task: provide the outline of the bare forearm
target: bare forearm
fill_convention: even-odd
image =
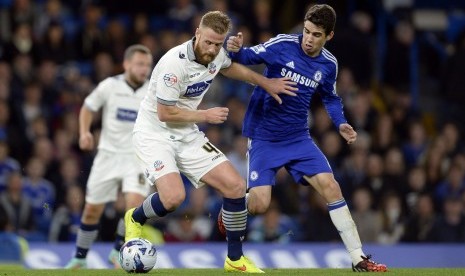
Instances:
[[[90,131],[91,123],[92,125],[93,116],[93,112],[89,109],[87,107],[83,106],[80,111],[79,118],[79,130],[80,134],[82,134]]]
[[[206,121],[205,110],[190,110],[174,106],[167,108],[163,108],[163,110],[158,109],[158,117],[161,121],[169,123],[198,123]]]
[[[230,78],[247,82],[256,85],[262,86],[262,85],[266,79],[265,77],[242,65],[237,63],[233,62],[230,67],[227,68],[222,70],[221,73],[227,77]]]

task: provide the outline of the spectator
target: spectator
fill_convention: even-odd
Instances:
[[[386,153],[384,157],[385,171],[384,169],[385,185],[384,189],[388,190],[392,190],[399,194],[401,194],[403,190],[407,185],[405,162],[401,150],[397,147],[391,147]]]
[[[436,216],[435,212],[433,199],[431,195],[427,193],[423,193],[418,196],[418,198],[415,203],[415,207],[412,212],[407,221],[405,227],[405,232],[401,240],[401,241],[406,242],[427,242],[431,230],[436,220]]]
[[[166,242],[200,242],[205,241],[205,239],[200,232],[194,225],[196,217],[193,213],[188,210],[184,210],[176,215],[175,218],[168,220],[166,230],[164,234],[164,238]]]
[[[407,167],[409,167],[417,165],[421,156],[425,153],[428,145],[428,139],[427,141],[426,131],[424,127],[420,121],[414,121],[409,124],[409,131],[408,129],[409,135],[408,139],[402,146],[402,151],[405,161]]]
[[[465,84],[465,80],[461,74],[465,69],[465,29],[462,29],[462,31],[458,37],[455,44],[455,51],[447,59],[443,67],[441,82],[441,89],[438,90],[437,98],[442,100],[440,105],[441,111],[439,114],[439,120],[444,123],[452,119],[452,120],[460,125],[465,125],[465,113],[463,107],[465,104],[465,96],[461,89]]]
[[[28,162],[26,168],[26,175],[23,179],[23,193],[26,199],[30,202],[36,223],[36,228],[42,235],[44,241],[48,235],[48,233],[53,213],[55,206],[56,196],[54,187],[50,181],[44,178],[45,171],[45,167],[38,158],[31,157]]]
[[[35,5],[31,0],[15,0],[9,9],[2,10],[0,14],[0,28],[1,40],[9,40],[11,37],[11,31],[15,29],[18,25],[23,23],[28,25],[33,26],[37,13]]]
[[[65,204],[59,207],[54,214],[51,223],[48,239],[51,242],[75,242],[77,235],[77,231],[80,225],[80,219],[84,202],[84,194],[82,190],[79,186],[75,185],[70,185],[66,191]]]
[[[248,140],[244,137],[238,135],[234,137],[233,142],[233,146],[231,150],[226,154],[227,158],[231,161],[232,164],[237,170],[243,179],[247,179],[247,174],[248,164],[247,160]]]
[[[372,150],[377,153],[381,154],[385,154],[389,147],[393,146],[397,141],[396,132],[394,126],[392,117],[386,113],[385,114],[381,114],[377,117],[373,131],[371,132],[373,141]]]
[[[47,28],[45,33],[44,38],[38,45],[38,53],[40,60],[51,60],[57,64],[62,65],[68,61],[74,59],[75,53],[74,44],[70,43],[66,40],[64,31],[63,27],[60,23],[52,21]]]
[[[252,242],[265,242],[284,243],[288,243],[296,239],[296,226],[292,219],[289,216],[282,214],[281,209],[276,201],[272,201],[267,211],[262,215],[253,218],[248,229],[247,239]]]
[[[4,139],[0,139],[0,194],[7,189],[7,179],[10,174],[14,172],[20,172],[20,167],[19,163],[15,159],[10,157],[9,154],[9,147],[8,143]]]
[[[356,223],[361,239],[363,243],[373,243],[377,242],[377,239],[381,232],[382,222],[381,216],[379,212],[372,209],[373,203],[373,197],[370,190],[364,187],[360,187],[355,189],[353,196],[352,202],[353,206],[352,215],[355,223]]]
[[[38,50],[36,42],[33,37],[31,25],[27,23],[20,23],[15,27],[13,35],[11,39],[5,46],[5,52],[4,54],[6,61],[10,62],[14,60],[17,56],[22,55],[27,55],[31,56],[33,61],[36,62],[38,57]]]
[[[450,196],[445,199],[443,207],[443,214],[439,216],[436,220],[433,225],[430,233],[428,236],[427,241],[431,242],[454,243],[465,243],[465,216],[463,213],[463,205],[460,198],[456,196]]]
[[[77,47],[77,54],[78,60],[82,61],[87,62],[95,58],[96,54],[104,49],[105,45],[104,37],[103,32],[99,27],[99,23],[101,23],[102,17],[102,9],[96,5],[90,4],[85,6],[82,17],[83,17],[83,21],[81,29],[76,32],[78,35],[75,44]]]
[[[463,168],[457,164],[452,164],[447,174],[445,179],[439,183],[435,191],[435,196],[436,202],[438,206],[443,206],[443,203],[446,198],[451,196],[455,197],[459,197],[465,190],[465,168]]]
[[[4,209],[0,205],[0,244],[2,245],[2,249],[0,252],[0,265],[5,264],[21,264],[27,251],[28,247],[27,241],[23,238],[11,232],[11,227],[8,215],[7,214]]]
[[[331,220],[327,210],[327,205],[323,197],[314,191],[312,191],[309,198],[310,202],[311,208],[307,213],[300,215],[302,224],[300,229],[306,229],[305,234],[304,232],[305,238],[304,236],[305,241],[320,242],[335,242],[340,240],[340,237]]]
[[[0,194],[0,205],[6,212],[8,219],[11,223],[13,232],[28,239],[29,235],[34,236],[33,230],[35,229],[35,224],[33,214],[33,210],[28,200],[22,192],[23,184],[22,175],[18,172],[12,172],[7,179],[7,190]]]
[[[385,194],[381,200],[380,208],[382,216],[382,227],[381,232],[378,237],[378,242],[382,244],[394,244],[398,242],[402,236],[404,232],[405,214],[404,210],[402,206],[402,200],[398,193],[390,192]]]
[[[407,211],[410,213],[415,210],[419,196],[425,192],[430,192],[430,189],[427,184],[426,179],[426,173],[423,167],[415,166],[410,169],[408,173],[407,180],[407,187],[403,190],[403,194],[406,202],[407,207]]]

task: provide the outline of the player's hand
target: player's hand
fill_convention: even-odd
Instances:
[[[79,138],[79,146],[81,150],[85,150],[89,151],[94,149],[94,139],[92,133],[88,132],[84,132],[86,133],[81,134]]]
[[[213,108],[207,109],[205,113],[206,122],[212,124],[220,124],[226,121],[227,117],[229,113],[229,109],[225,107],[215,107]]]
[[[241,32],[238,32],[237,36],[230,36],[227,41],[227,48],[226,46],[227,51],[234,52],[238,52],[243,45],[243,36]]]
[[[357,137],[357,133],[352,127],[352,126],[346,123],[342,123],[344,124],[340,124],[339,129],[340,134],[347,142],[347,144],[351,144],[355,142]]]
[[[288,77],[283,77],[285,78],[277,78],[267,79],[266,83],[267,84],[262,86],[270,95],[272,97],[280,104],[282,104],[282,100],[279,95],[279,94],[283,94],[291,96],[296,96],[295,90],[296,91],[299,89],[296,87],[297,83],[293,81],[292,80],[292,79]]]

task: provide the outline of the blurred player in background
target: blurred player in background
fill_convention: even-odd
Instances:
[[[123,63],[124,73],[103,80],[85,100],[79,114],[79,128],[80,134],[79,145],[82,150],[93,150],[95,141],[91,129],[94,113],[103,108],[102,129],[98,147],[98,152],[94,160],[87,184],[86,201],[77,237],[75,257],[71,259],[65,268],[74,269],[87,268],[86,257],[89,249],[97,237],[99,229],[99,222],[106,203],[116,201],[120,187],[125,197],[126,209],[132,208],[141,204],[150,191],[150,186],[146,180],[142,171],[138,165],[132,143],[132,132],[141,101],[146,95],[148,84],[148,79],[152,66],[152,55],[149,49],[142,45],[132,45],[125,50]],[[124,221],[122,217],[117,227],[115,245],[109,256],[109,261],[118,268],[119,249],[124,242]]]
[[[210,143],[196,123],[222,124],[227,118],[229,111],[226,107],[217,107],[201,110],[197,109],[215,76],[220,73],[228,77],[263,86],[263,93],[269,92],[275,100],[280,101],[279,93],[295,95],[292,91],[296,89],[287,78],[268,79],[237,63],[232,63],[223,46],[227,35],[231,27],[231,20],[226,14],[216,11],[207,13],[202,17],[194,38],[169,50],[160,60],[153,71],[147,95],[143,101],[135,125],[133,139],[135,150],[145,171],[146,176],[156,187],[158,192],[150,195],[140,207],[127,211],[125,216],[126,230],[126,241],[141,236],[141,228],[148,218],[156,218],[163,217],[174,210],[185,200],[186,192],[180,175],[181,171],[197,189],[206,184],[219,191],[223,196],[224,219],[228,241],[228,251],[224,265],[225,271],[259,273],[263,272],[242,254],[242,240],[245,236],[247,217],[245,202],[245,182],[220,150]]]
[[[327,160],[310,136],[308,120],[311,100],[315,93],[319,93],[332,121],[348,144],[355,142],[357,135],[344,116],[342,102],[336,91],[336,82],[338,66],[336,58],[323,45],[333,37],[336,15],[332,7],[325,5],[313,5],[305,15],[303,34],[279,35],[262,44],[249,48],[243,47],[243,38],[241,33],[228,39],[227,48],[231,53],[232,60],[244,64],[266,64],[265,76],[269,78],[289,77],[298,84],[297,97],[283,96],[283,102],[280,106],[259,87],[255,88],[246,113],[243,126],[243,135],[249,138],[249,166],[247,207],[250,214],[263,214],[268,209],[277,170],[282,167],[286,168],[296,181],[306,185],[311,184],[327,202],[330,216],[342,239],[351,257],[353,271],[387,271],[386,265],[372,262],[369,255],[364,255],[358,232],[349,210]],[[219,220],[220,229],[224,220],[224,215]]]

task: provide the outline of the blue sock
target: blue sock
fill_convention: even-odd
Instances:
[[[116,234],[114,245],[114,249],[118,251],[119,251],[124,243],[124,236],[123,236]]]
[[[141,207],[136,208],[133,214],[133,219],[143,225],[149,217],[150,218],[163,217],[167,215],[170,211],[166,210],[161,201],[158,193],[154,193],[145,199]]]
[[[86,258],[89,249],[91,245],[92,245],[98,234],[98,230],[99,226],[98,224],[94,224],[92,225],[81,223],[80,227],[78,230],[78,232],[76,244],[77,245],[76,250],[75,257],[81,259]]]
[[[238,260],[243,255],[242,246],[242,241],[244,238],[246,232],[247,216],[247,210],[245,204],[245,197],[236,199],[224,198],[223,205],[222,217],[224,225],[226,229],[227,238],[228,246],[228,257],[233,261]]]

